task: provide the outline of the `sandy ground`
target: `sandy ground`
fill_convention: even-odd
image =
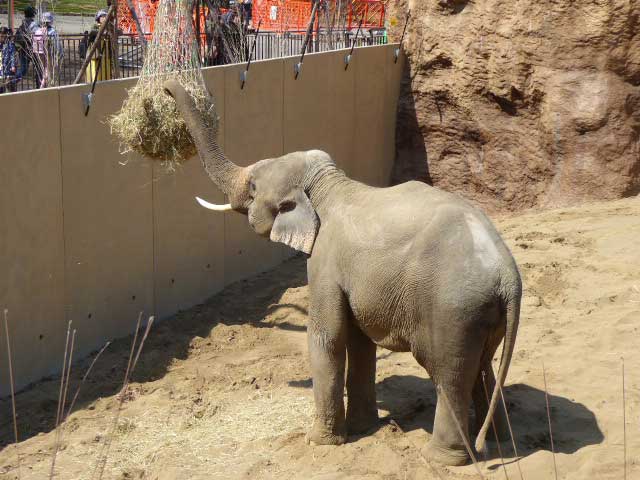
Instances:
[[[380,350],[376,383],[381,420],[379,428],[342,446],[309,447],[302,440],[313,410],[305,337],[308,297],[304,259],[295,258],[272,272],[235,284],[205,304],[178,315],[154,328],[147,342],[108,452],[104,478],[195,479],[273,478],[286,479],[383,479],[474,478],[474,467],[433,468],[418,453],[432,431],[435,397],[433,384],[410,355]],[[499,219],[497,223],[519,263],[525,282],[525,300],[515,355],[505,390],[521,460],[519,464],[527,480],[554,478],[543,386],[542,361],[546,367],[558,479],[622,479],[624,462],[621,356],[626,361],[627,479],[640,479],[640,269],[640,197],[626,200]],[[99,452],[108,441],[131,338],[114,343],[100,359],[65,429],[56,466],[57,478],[84,479],[92,478]],[[51,377],[17,397],[22,441],[19,445],[22,479],[48,478],[55,435],[51,428],[56,408],[58,380]],[[8,401],[0,403],[0,426],[4,448],[0,453],[0,478],[18,479],[16,448],[8,445],[11,430]],[[492,443],[490,459],[479,464],[484,476],[505,479]],[[520,478],[511,447],[505,443],[508,478]],[[88,365],[86,360],[73,367],[78,377]],[[403,431],[388,423],[393,418]]]

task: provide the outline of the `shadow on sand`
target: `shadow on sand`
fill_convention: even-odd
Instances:
[[[432,434],[436,402],[436,391],[431,380],[409,375],[391,375],[376,384],[378,408],[389,412],[388,420],[394,419],[405,432],[422,429]],[[540,450],[551,451],[544,391],[522,384],[515,384],[505,387],[504,391],[518,451],[520,456],[527,456]],[[555,449],[556,453],[572,454],[584,447],[600,443],[605,439],[594,414],[582,404],[563,397],[550,394],[549,399]],[[513,456],[510,440],[504,438],[502,443],[505,456]],[[295,382],[291,382],[289,386],[311,388],[311,380]],[[490,441],[489,458],[496,458],[497,450]],[[472,413],[470,425],[475,421]],[[381,421],[378,429],[386,422]]]
[[[274,323],[264,322],[265,317],[281,308],[294,309],[300,313],[307,314],[303,306],[280,303],[283,293],[290,288],[302,287],[307,284],[305,258],[298,256],[289,260],[272,270],[231,285],[202,304],[175,315],[153,326],[131,380],[141,383],[157,380],[164,376],[175,359],[186,359],[189,355],[190,347],[195,337],[207,337],[216,325],[236,325],[251,324],[257,328],[276,328],[295,331],[306,331],[306,326],[289,323],[285,320]],[[22,442],[40,433],[46,433],[54,429],[60,381],[60,376],[50,376],[25,388],[16,395],[19,437]],[[74,411],[85,408],[98,399],[116,395],[121,388],[133,337],[133,335],[114,341],[96,363],[91,375],[82,387]],[[0,398],[0,450],[13,442],[13,433],[10,397]],[[87,357],[73,363],[68,398],[72,397],[96,352]]]

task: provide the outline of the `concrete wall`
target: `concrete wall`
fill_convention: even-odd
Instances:
[[[224,195],[211,183],[197,159],[192,159],[171,175],[159,165],[136,154],[119,155],[117,142],[110,134],[105,118],[118,110],[135,79],[99,83],[89,116],[84,117],[81,95],[89,90],[86,85],[0,96],[0,109],[6,122],[0,133],[0,310],[9,309],[15,375],[18,388],[60,369],[67,322],[71,319],[77,331],[75,358],[100,347],[108,339],[130,334],[139,311],[162,318],[199,303],[231,283],[277,265],[294,253],[284,246],[260,238],[250,230],[245,217],[234,213],[216,214],[200,208],[194,201],[195,195],[223,204]],[[387,184],[394,156],[395,116],[403,59],[394,64],[394,45],[356,49],[348,69],[343,68],[346,51],[307,55],[299,79],[294,79],[295,57],[253,63],[244,89],[240,89],[240,65],[204,69],[206,85],[214,95],[221,122],[220,141],[230,158],[241,166],[296,150],[315,148],[327,150],[351,177],[379,187]],[[0,335],[0,396],[8,392],[5,339],[3,331]]]

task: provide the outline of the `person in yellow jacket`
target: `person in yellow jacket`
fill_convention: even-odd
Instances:
[[[95,80],[96,71],[98,76],[97,80],[100,81],[113,79],[112,74],[111,61],[112,57],[111,52],[111,38],[106,30],[101,39],[101,45],[98,46],[91,61],[86,69],[86,79],[87,83],[91,83]],[[96,13],[95,22],[89,34],[88,50],[89,50],[97,38],[98,31],[107,18],[107,11],[101,10]],[[102,51],[102,57],[100,70],[98,73],[99,56]]]

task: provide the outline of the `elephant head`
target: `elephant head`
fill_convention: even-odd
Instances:
[[[280,242],[307,254],[311,253],[319,225],[318,217],[305,190],[305,186],[310,175],[320,164],[333,163],[328,155],[321,151],[296,152],[278,158],[262,160],[247,167],[239,167],[226,157],[217,141],[217,122],[203,116],[197,108],[193,99],[178,81],[171,80],[164,83],[165,91],[175,99],[178,108],[194,141],[200,158],[207,173],[211,179],[229,199],[230,203],[226,205],[213,205],[198,198],[199,203],[206,208],[218,211],[233,210],[248,216],[249,223],[255,232],[276,242]],[[216,118],[216,113],[212,111],[212,118]]]

